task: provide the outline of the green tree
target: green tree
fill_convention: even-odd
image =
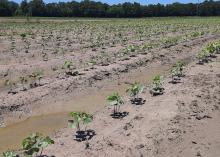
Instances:
[[[29,6],[27,0],[23,0],[20,5],[20,7],[22,11],[23,15],[26,15],[24,16],[28,15],[29,11]]]
[[[33,0],[28,4],[30,4],[32,16],[45,16],[45,2],[44,4],[43,0]]]

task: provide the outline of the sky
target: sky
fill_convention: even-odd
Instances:
[[[115,4],[127,2],[137,2],[143,4],[155,4],[159,3],[164,4],[169,4],[174,2],[187,3],[197,3],[198,1],[199,0],[95,0],[93,1],[98,1],[112,5],[113,4]],[[62,2],[73,1],[71,0],[42,0],[47,3],[54,2]],[[12,0],[19,3],[22,1],[20,0]],[[81,1],[79,0],[74,0],[77,1]],[[203,1],[201,0],[199,1],[201,2]]]

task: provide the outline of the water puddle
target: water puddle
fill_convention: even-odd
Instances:
[[[126,74],[124,77],[120,78],[120,83],[118,86],[118,81],[112,81],[108,83],[103,87],[97,90],[92,91],[88,91],[86,95],[74,98],[70,101],[64,104],[48,104],[38,108],[34,111],[37,116],[31,117],[21,122],[10,125],[4,128],[0,128],[0,153],[9,149],[17,149],[21,148],[21,141],[31,133],[34,132],[40,132],[44,134],[50,135],[62,128],[66,127],[68,118],[68,112],[73,111],[81,110],[94,113],[98,110],[102,109],[106,104],[106,97],[114,91],[118,91],[121,94],[125,95],[125,91],[129,85],[124,82],[133,82],[138,81],[145,84],[150,82],[156,74],[164,74],[168,72],[169,66],[163,66],[156,64],[144,68],[140,71],[133,73]]]

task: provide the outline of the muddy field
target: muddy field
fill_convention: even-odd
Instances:
[[[202,65],[197,65],[198,55],[207,44],[219,40],[220,36],[220,18],[154,18],[150,19],[143,19],[83,20],[79,19],[71,20],[57,20],[35,19],[29,22],[19,19],[1,19],[0,32],[0,124],[0,152],[9,149],[18,149],[22,139],[32,132],[38,131],[52,135],[55,139],[55,144],[45,151],[46,154],[58,157],[93,156],[179,156],[198,156],[217,157],[220,139],[219,108],[219,81],[220,69],[219,56],[212,58],[212,62]],[[67,113],[71,111],[85,111],[89,113],[94,113],[94,122],[88,126],[97,134],[88,141],[78,142],[74,140],[74,129],[66,129],[68,117]],[[126,98],[122,109],[129,113],[124,119],[112,119],[109,115],[112,108],[107,106],[106,97],[114,91],[117,91]],[[146,87],[140,96],[146,101],[143,105],[137,106],[131,105],[125,91],[134,81],[139,81]],[[165,75],[165,94],[154,98],[148,93],[152,79],[157,74]],[[170,69],[179,59],[185,63],[185,76],[180,83],[174,85],[169,83],[170,77]],[[212,128],[204,133],[206,127]],[[212,133],[216,138],[208,137]]]

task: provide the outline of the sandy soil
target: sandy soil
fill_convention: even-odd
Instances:
[[[112,111],[112,107],[107,107],[94,115],[94,121],[87,127],[93,134],[88,141],[78,142],[75,139],[75,130],[66,128],[57,133],[55,137],[55,145],[49,147],[44,153],[50,156],[54,155],[57,157],[114,157],[122,156],[129,157],[195,157],[217,157],[220,153],[220,114],[219,110],[220,104],[220,55],[209,63],[204,65],[199,65],[194,62],[188,65],[185,69],[185,77],[181,78],[181,83],[175,84],[169,83],[170,79],[168,76],[164,81],[165,93],[160,96],[152,97],[149,92],[149,88],[147,86],[140,97],[147,101],[142,105],[132,105],[127,97],[126,101],[121,110],[129,114],[121,119],[114,119],[110,117]]]

